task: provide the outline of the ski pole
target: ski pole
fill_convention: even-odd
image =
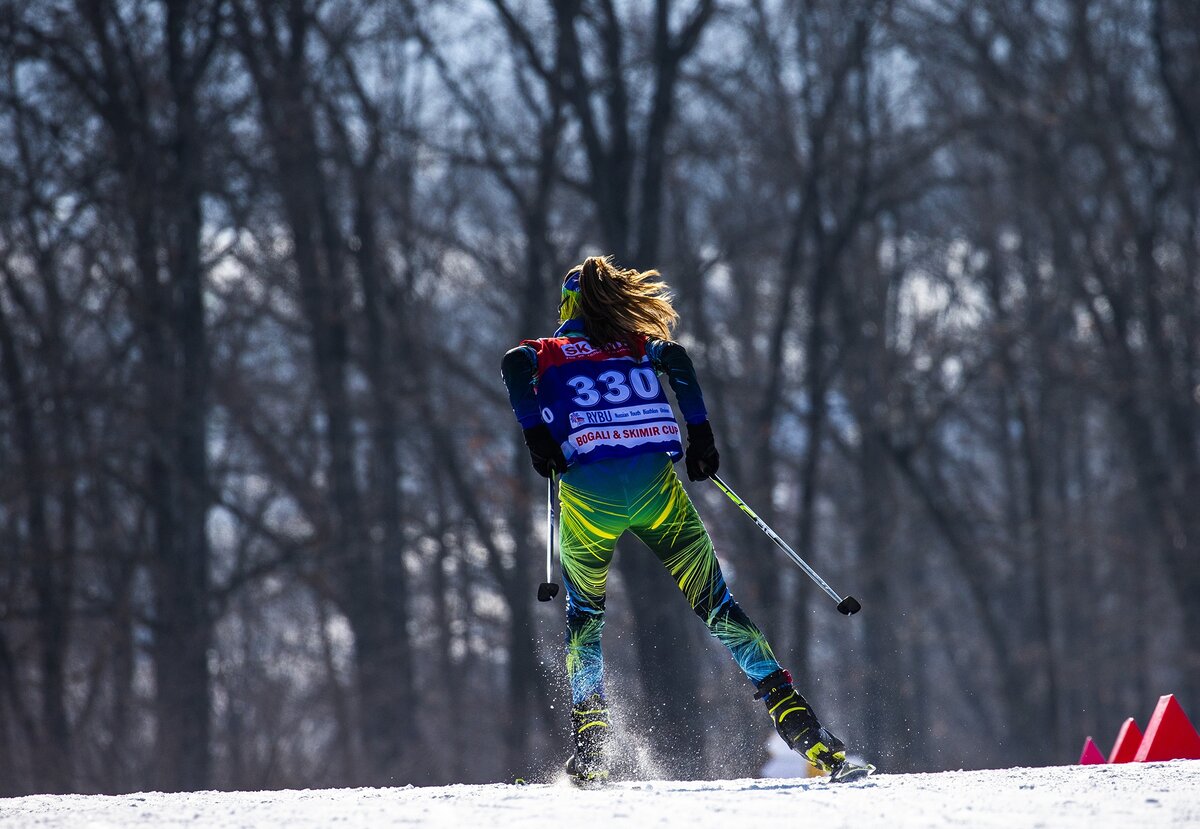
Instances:
[[[553,494],[554,475],[552,471],[548,480],[547,495],[547,540],[546,563],[546,581],[539,585],[537,597],[540,602],[549,602],[559,593],[559,585],[552,580],[552,570],[554,517]]]
[[[723,492],[773,541],[828,595],[836,602],[838,611],[848,616],[861,611],[861,604],[851,596],[842,597],[827,584],[804,559],[800,556],[749,507],[721,478],[714,474],[711,479],[719,489]]]

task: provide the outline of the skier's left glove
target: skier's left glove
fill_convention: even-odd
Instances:
[[[689,480],[694,481],[704,480],[717,473],[719,466],[719,454],[716,448],[710,422],[706,420],[697,424],[687,424],[688,444],[685,455],[685,463]]]
[[[542,422],[532,427],[524,430],[524,439],[530,453],[532,464],[539,475],[549,478],[554,471],[561,475],[567,471],[568,466],[561,447],[554,439],[548,427]]]

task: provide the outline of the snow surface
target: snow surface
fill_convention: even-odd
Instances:
[[[119,796],[35,796],[0,800],[0,827],[220,827],[224,829],[414,826],[483,826],[493,829],[557,826],[763,827],[800,825],[814,829],[882,827],[962,827],[1099,829],[1103,827],[1200,827],[1200,761],[1174,761],[1169,763],[1063,767],[877,776],[868,781],[838,786],[821,779],[758,779],[702,782],[651,781],[618,783],[603,790],[579,791],[564,782],[536,785],[463,785],[442,787],[249,792],[149,793]]]

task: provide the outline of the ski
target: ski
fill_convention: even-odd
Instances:
[[[577,756],[572,756],[565,764],[564,770],[570,783],[580,789],[593,789],[605,787],[609,781],[609,770],[602,770],[584,771],[577,767]]]
[[[876,770],[875,766],[868,763],[860,764],[848,761],[844,761],[830,770],[829,778],[831,783],[846,783],[864,780],[873,774]]]

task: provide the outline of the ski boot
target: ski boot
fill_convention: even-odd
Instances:
[[[599,787],[608,781],[609,773],[605,751],[611,724],[603,698],[598,694],[594,694],[574,706],[571,716],[575,753],[566,763],[565,771],[572,783],[583,788]]]
[[[791,749],[802,755],[809,763],[822,772],[827,773],[833,782],[846,782],[867,777],[875,770],[870,764],[860,765],[847,760],[845,744],[821,725],[808,702],[793,688],[791,674],[782,668],[760,681],[755,699],[763,699],[778,733]]]

